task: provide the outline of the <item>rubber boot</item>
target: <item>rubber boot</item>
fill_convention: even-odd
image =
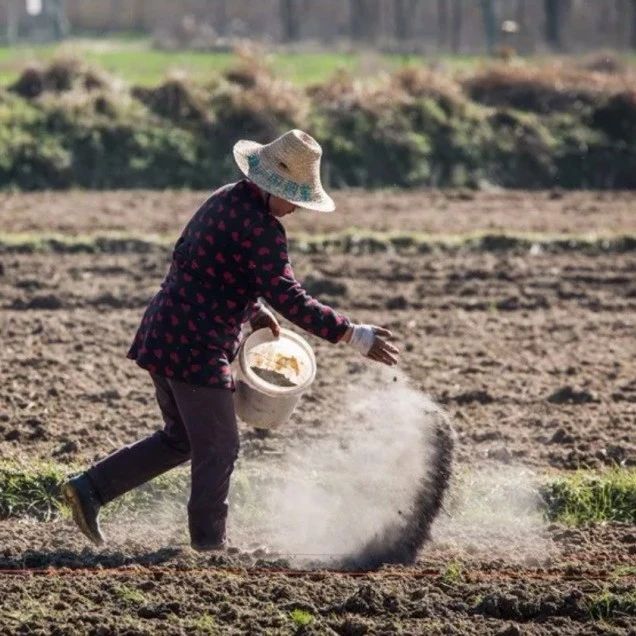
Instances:
[[[85,536],[96,545],[100,546],[104,544],[104,538],[100,529],[98,517],[102,503],[85,472],[62,485],[62,494],[65,501],[71,510],[74,521]]]

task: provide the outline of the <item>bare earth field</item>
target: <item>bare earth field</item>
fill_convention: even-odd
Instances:
[[[0,521],[0,633],[154,633],[521,634],[636,634],[636,610],[615,600],[636,594],[636,526],[616,523],[574,529],[557,524],[533,526],[509,541],[502,521],[489,537],[442,518],[415,566],[354,574],[290,570],[285,556],[241,551],[221,557],[198,557],[186,547],[182,529],[149,534],[146,527],[112,521],[112,544],[96,551],[75,536],[68,522],[37,523],[16,519]],[[415,386],[447,409],[456,431],[456,472],[491,470],[515,480],[584,468],[636,465],[636,252],[591,250],[546,251],[512,248],[492,251],[466,250],[407,254],[396,251],[364,255],[316,253],[292,255],[296,273],[316,295],[359,321],[381,323],[393,329],[403,351],[401,368]],[[124,356],[144,307],[165,273],[170,251],[156,246],[143,253],[22,253],[0,248],[0,456],[25,464],[43,459],[80,466],[158,428],[159,419],[148,377]],[[553,235],[635,235],[636,196],[625,193],[348,193],[339,195],[340,213],[332,215],[297,214],[288,225],[289,236],[325,234],[357,228],[448,236],[506,232]],[[1,195],[0,233],[86,235],[116,231],[138,236],[175,235],[206,194],[140,192]],[[342,408],[345,391],[364,371],[365,362],[350,351],[311,339],[319,364],[318,380],[289,425],[265,437],[243,427],[241,462],[281,454],[291,439],[311,445],[335,433],[333,419]],[[294,609],[314,617],[307,627],[291,618]]]
[[[635,231],[634,194],[627,192],[547,192],[531,193],[512,191],[477,193],[470,191],[381,191],[370,193],[360,190],[335,192],[334,198],[338,207],[336,214],[296,215],[285,222],[290,232],[329,233],[355,227],[379,231],[391,230],[453,234],[496,230],[575,234],[599,232]],[[161,234],[177,232],[210,193],[181,191],[156,192],[139,190],[103,193],[76,191],[60,193],[50,192],[19,194],[0,193],[1,232],[59,232],[72,235],[103,231]]]

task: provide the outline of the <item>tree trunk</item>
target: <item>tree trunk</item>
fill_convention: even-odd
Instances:
[[[620,51],[625,49],[628,37],[630,8],[629,4],[629,0],[615,0],[614,7],[614,44]]]
[[[395,36],[397,40],[406,40],[410,38],[412,31],[411,26],[415,16],[418,0],[394,0],[394,14]]]
[[[494,52],[497,42],[497,20],[493,0],[481,0],[482,15],[484,23],[484,29],[488,53],[491,54]]]
[[[378,0],[350,0],[350,35],[353,40],[362,41],[368,41],[372,40],[377,36],[379,23],[380,11],[380,5]]]
[[[410,18],[409,13],[409,6],[411,3],[406,0],[394,0],[393,7],[394,5],[394,35],[397,40],[402,41],[408,38],[409,32],[409,22]]]
[[[453,0],[452,7],[452,18],[451,41],[451,48],[453,53],[458,54],[461,48],[461,39],[463,23],[463,5],[462,0]]]
[[[364,11],[363,5],[365,0],[350,0],[349,6],[350,10],[349,23],[349,32],[352,40],[357,41],[362,39],[362,35],[361,22]]]
[[[526,4],[526,0],[517,0],[515,19],[519,27],[520,32],[525,32],[526,28],[527,10]]]
[[[69,19],[68,20],[67,4],[66,0],[58,0],[58,5],[57,18],[59,39],[65,39],[69,36],[71,31],[71,27]]]
[[[301,24],[298,4],[299,0],[280,0],[280,9],[283,41],[288,42],[292,42],[297,41],[300,37],[300,30]]]
[[[20,11],[19,0],[7,0],[7,13],[6,36],[8,44],[13,45],[17,43],[19,35],[19,27]]]
[[[564,49],[563,33],[563,28],[567,20],[570,7],[570,0],[544,0],[545,20],[545,38],[547,42],[554,50],[561,51]]]
[[[110,24],[108,30],[113,31],[119,28],[120,18],[120,4],[119,0],[111,0],[110,7],[111,9],[110,14]]]
[[[139,0],[134,0],[133,5],[133,29],[140,32],[144,30],[145,26],[143,1]]]
[[[447,45],[448,25],[448,0],[437,0],[437,44],[438,50],[445,50]]]

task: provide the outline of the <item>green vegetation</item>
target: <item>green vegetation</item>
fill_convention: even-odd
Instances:
[[[149,87],[158,84],[171,74],[186,74],[196,80],[203,81],[228,70],[235,62],[235,54],[228,52],[165,51],[153,48],[150,39],[141,37],[125,38],[112,37],[103,39],[77,39],[58,44],[26,46],[0,47],[0,85],[7,86],[15,81],[27,66],[36,60],[40,63],[49,63],[60,56],[76,56],[121,78],[130,84]],[[342,70],[359,73],[373,61],[373,72],[377,71],[379,65],[389,69],[415,62],[418,58],[414,56],[379,54],[370,59],[367,53],[355,53],[316,52],[312,53],[279,53],[267,54],[268,63],[280,77],[302,86],[326,81],[336,72]],[[471,56],[451,56],[443,59],[445,63],[454,68],[462,68],[474,66],[480,58]]]
[[[585,471],[554,479],[543,488],[543,496],[547,506],[547,514],[550,519],[573,525],[578,525],[593,522],[618,521],[636,524],[636,470],[617,468],[602,474],[591,474]]]
[[[631,616],[636,614],[636,590],[628,591],[624,593],[615,593],[607,589],[589,598],[587,602],[587,608],[590,615],[594,620],[610,620],[625,616]]]
[[[191,622],[190,626],[196,633],[211,634],[221,633],[213,615],[205,613],[203,614],[195,620]]]
[[[529,250],[551,252],[581,251],[604,252],[627,252],[636,250],[636,235],[557,235],[522,233],[475,233],[452,235],[430,235],[412,232],[372,232],[353,228],[344,232],[321,235],[317,234],[309,235],[297,234],[289,240],[292,251],[304,253],[340,253],[361,254],[393,251],[402,254],[412,254],[434,251],[450,251],[459,249],[480,252],[494,252],[518,250]],[[92,235],[32,234],[26,233],[4,234],[0,233],[0,253],[32,253],[36,252],[69,253],[141,253],[170,248],[174,240],[173,236],[154,236],[119,233],[109,233]]]
[[[61,486],[70,474],[80,471],[76,468],[45,463],[29,466],[5,463],[0,465],[0,519],[26,517],[48,522],[63,515],[66,510],[61,498]],[[177,505],[186,499],[189,488],[189,474],[187,469],[180,469],[161,476],[108,505],[104,510],[105,518],[114,517],[124,509],[129,518],[156,512],[157,502],[162,502],[161,509],[162,513],[169,513],[169,505]]]
[[[442,576],[443,581],[447,584],[451,585],[462,581],[464,577],[463,572],[463,568],[460,562],[456,560],[452,560],[452,561],[448,563]]]
[[[59,516],[61,510],[60,493],[60,487],[63,482],[64,474],[61,468],[52,464],[41,464],[32,467],[4,464],[0,465],[0,519],[15,517],[31,517],[46,521],[50,520]]]
[[[150,514],[167,515],[183,510],[188,496],[190,485],[189,468],[180,468],[160,476],[107,505],[104,509],[104,519],[116,517],[123,513],[126,518],[131,519],[142,518]]]
[[[290,612],[290,617],[294,623],[298,627],[304,627],[310,625],[314,620],[314,616],[308,611],[297,608]]]
[[[113,590],[116,597],[127,603],[134,604],[143,604],[146,600],[145,595],[137,589],[126,585],[117,585]]]
[[[553,477],[545,481],[540,493],[545,505],[545,514],[548,519],[570,525],[615,521],[636,524],[636,469],[615,468],[601,473],[585,471]],[[2,463],[0,467],[0,519],[26,516],[45,521],[52,520],[64,512],[64,506],[60,500],[60,485],[76,468],[45,463],[26,466],[20,464]],[[189,489],[189,472],[187,468],[181,468],[163,475],[108,505],[104,510],[105,518],[114,517],[125,510],[127,518],[142,517],[150,513],[170,514],[174,511],[171,507],[182,509]],[[238,471],[232,491],[234,500],[247,510],[244,514],[255,514],[251,480],[271,479]],[[461,579],[461,563],[451,562],[444,575],[450,582]]]
[[[267,141],[293,127],[307,129],[322,142],[325,152],[324,178],[330,187],[477,187],[485,183],[528,188],[636,188],[636,82],[631,72],[610,75],[563,66],[548,68],[504,65],[464,72],[463,76],[441,75],[426,67],[383,61],[384,70],[365,77],[356,71],[356,60],[326,54],[319,59],[304,55],[266,59],[250,57],[222,58],[194,53],[187,54],[189,73],[169,78],[158,84],[141,80],[126,86],[90,63],[88,52],[81,60],[54,58],[48,66],[27,69],[5,90],[0,90],[0,187],[19,189],[208,187],[212,174],[217,183],[234,179],[238,174],[231,157],[231,146],[239,137]],[[138,61],[133,44],[125,54],[118,47],[111,55],[129,55],[129,66],[148,78],[156,71],[144,71],[143,55]],[[165,53],[153,52],[155,69],[166,69]],[[296,76],[309,80],[315,73],[312,86],[301,86],[283,79]],[[212,58],[215,66],[199,73],[193,58],[204,64]],[[327,69],[328,76],[318,77],[318,69]]]

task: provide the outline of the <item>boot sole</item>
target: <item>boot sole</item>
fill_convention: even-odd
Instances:
[[[222,544],[208,545],[203,545],[195,544],[191,543],[191,548],[197,552],[202,553],[224,553],[227,549],[227,544],[223,543]]]
[[[69,484],[65,484],[62,489],[62,494],[65,501],[71,510],[73,519],[80,530],[91,542],[98,546],[104,545],[104,539],[92,531],[84,515],[79,497],[75,489]]]

